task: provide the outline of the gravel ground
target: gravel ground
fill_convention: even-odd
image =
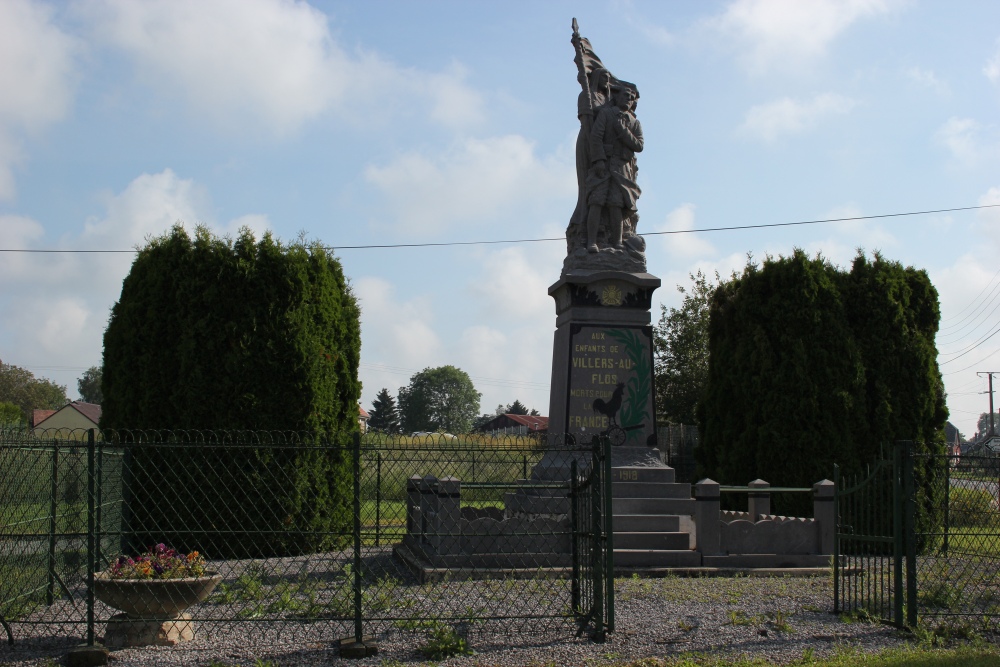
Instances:
[[[651,656],[664,657],[694,652],[731,656],[764,656],[782,663],[800,659],[808,648],[819,658],[847,646],[869,652],[913,641],[890,627],[860,622],[845,623],[832,613],[832,586],[829,575],[806,577],[629,578],[617,581],[616,630],[603,645],[575,636],[574,628],[545,621],[523,623],[516,629],[496,623],[461,628],[477,655],[444,661],[445,665],[600,665]],[[113,651],[111,664],[121,667],[164,665],[208,665],[214,661],[228,665],[253,665],[255,659],[269,660],[281,666],[330,664],[379,665],[425,662],[417,649],[427,640],[421,631],[404,631],[390,624],[377,637],[379,656],[358,660],[341,660],[332,640],[350,633],[350,628],[338,623],[203,623],[195,640],[175,647],[151,647]],[[20,639],[14,647],[0,646],[0,665],[44,665],[60,660],[68,648],[79,642],[44,625],[50,636]],[[466,583],[461,593],[465,596],[487,583]],[[71,631],[79,637],[79,627]]]

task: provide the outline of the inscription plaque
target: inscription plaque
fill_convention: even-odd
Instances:
[[[608,436],[613,446],[656,446],[655,409],[652,399],[653,364],[652,353],[652,328],[648,326],[609,326],[573,324],[570,332],[569,371],[565,432],[581,440],[599,434]]]

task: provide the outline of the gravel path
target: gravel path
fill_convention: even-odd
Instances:
[[[444,661],[445,665],[601,665],[650,656],[663,657],[691,652],[762,656],[785,663],[799,659],[810,648],[818,658],[845,646],[870,651],[908,643],[906,636],[889,627],[865,623],[845,623],[832,613],[832,585],[828,577],[772,577],[621,579],[616,584],[617,631],[603,645],[576,638],[573,628],[540,620],[513,631],[492,623],[462,628],[477,655]],[[193,641],[176,647],[129,649],[112,652],[112,665],[120,667],[167,665],[208,665],[214,661],[228,665],[253,665],[255,659],[271,660],[279,666],[335,664],[372,665],[418,664],[424,661],[417,649],[426,639],[421,631],[404,631],[390,624],[378,636],[379,656],[360,660],[340,660],[331,640],[350,633],[350,629],[339,623],[203,623]],[[0,665],[47,665],[79,641],[66,636],[19,640],[16,647],[0,646]],[[79,627],[71,631],[79,638]]]

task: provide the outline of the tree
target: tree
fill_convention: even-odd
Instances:
[[[25,424],[25,416],[19,407],[12,403],[4,402],[0,402],[0,428],[7,427],[15,427]]]
[[[979,437],[984,436],[990,433],[991,422],[990,417],[990,413],[986,412],[981,413],[977,423],[977,429]],[[999,433],[1000,433],[1000,413],[993,412],[993,431]]]
[[[95,366],[85,371],[83,375],[79,378],[77,384],[79,393],[83,402],[98,404],[102,404],[103,396],[101,392],[102,372],[102,368]]]
[[[791,257],[768,258],[762,267],[748,265],[741,276],[716,288],[710,307],[708,385],[698,413],[702,441],[696,452],[702,474],[725,484],[744,484],[757,476],[777,485],[804,487],[831,476],[834,462],[847,474],[857,474],[880,457],[883,448],[903,439],[917,442],[917,454],[944,452],[943,430],[947,415],[935,344],[939,315],[937,295],[925,272],[888,261],[876,253],[872,261],[859,252],[849,272],[838,269],[818,255],[813,260],[797,249]],[[918,458],[916,473],[919,506],[918,531],[926,532],[939,521],[931,494],[941,490],[926,457]],[[780,513],[808,512],[808,500],[798,503],[777,497]]]
[[[338,261],[319,243],[296,242],[285,246],[266,233],[259,241],[244,227],[235,240],[217,238],[200,225],[192,238],[178,225],[167,234],[151,240],[138,251],[104,334],[102,429],[169,429],[174,431],[289,432],[330,445],[322,448],[290,449],[249,448],[220,461],[213,446],[160,449],[145,446],[133,448],[129,493],[136,544],[150,544],[162,539],[143,529],[171,535],[174,548],[199,549],[215,557],[250,557],[311,552],[337,546],[338,536],[350,533],[350,445],[358,427],[360,311]],[[223,538],[206,545],[198,531],[209,525]],[[261,440],[286,436],[259,434]]]
[[[377,431],[387,433],[400,433],[400,422],[395,400],[389,392],[387,388],[382,388],[374,400],[368,423],[368,428]]]
[[[529,415],[528,409],[518,400],[516,398],[513,403],[508,405],[506,408],[505,414]]]
[[[412,376],[409,385],[399,389],[399,410],[404,431],[444,431],[454,433],[468,433],[479,410],[481,393],[477,392],[468,373],[450,365],[433,368],[426,368]]]
[[[679,284],[676,289],[684,296],[680,308],[661,306],[661,317],[654,329],[654,369],[656,390],[657,416],[674,423],[695,424],[697,420],[696,407],[704,394],[708,377],[709,347],[709,305],[714,291],[722,281],[716,271],[714,285],[700,270],[695,274],[689,274],[693,284],[688,290]]]
[[[46,379],[38,379],[29,371],[20,367],[0,362],[0,402],[12,403],[20,409],[26,421],[35,409],[58,409],[67,403],[66,387],[54,383]]]

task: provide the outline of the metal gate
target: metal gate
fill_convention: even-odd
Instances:
[[[592,624],[594,641],[604,641],[607,632],[613,632],[615,627],[614,610],[614,579],[610,440],[606,435],[593,438],[590,465],[586,467],[585,474],[581,477],[576,459],[571,463],[571,478],[572,586],[572,606],[577,618],[581,634]]]
[[[898,445],[889,460],[884,457],[863,475],[841,476],[840,467],[835,465],[834,473],[837,525],[834,547],[834,613],[855,613],[900,625],[916,623],[916,608],[914,604],[904,605],[904,599],[914,597],[905,582],[915,585],[915,578],[911,575],[912,559],[905,559],[904,524],[912,515],[905,506],[907,498],[912,500],[912,471],[912,455],[906,456],[907,449]],[[904,607],[909,618],[904,624]],[[910,475],[903,473],[908,463]],[[907,572],[904,578],[904,559]]]
[[[891,459],[883,459],[864,475],[841,478],[839,468],[835,472],[838,519],[835,544],[834,573],[835,611],[864,615],[902,627],[916,627],[920,619],[952,623],[952,619],[994,630],[1000,618],[1000,510],[998,506],[1000,459],[992,452],[963,456],[931,453],[909,441],[896,444]]]

